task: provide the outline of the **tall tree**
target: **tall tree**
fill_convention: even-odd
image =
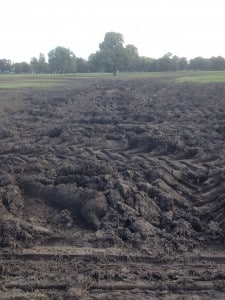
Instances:
[[[49,60],[49,67],[51,72],[56,73],[72,73],[76,72],[76,58],[73,52],[69,49],[67,49],[63,47],[56,47],[56,48],[52,50],[48,53]]]
[[[39,73],[39,63],[37,58],[36,57],[32,57],[30,62],[31,72],[34,73]]]
[[[130,44],[129,44],[125,46],[126,60],[126,71],[133,71],[131,72],[137,71],[137,67],[139,55],[138,54],[138,50],[134,45]]]
[[[48,63],[46,61],[45,57],[43,53],[40,53],[38,62],[39,62],[40,73],[47,73],[48,71]]]
[[[104,65],[104,71],[107,72],[112,72],[123,71],[125,66],[126,58],[125,50],[123,46],[124,41],[123,39],[123,35],[119,33],[113,32],[109,32],[105,34],[105,36],[104,41],[99,45],[101,58],[102,62]]]

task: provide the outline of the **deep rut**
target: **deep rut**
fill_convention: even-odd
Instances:
[[[119,299],[126,299],[126,297],[138,297],[142,299],[193,299],[187,297],[197,297],[198,294],[201,299],[209,299],[213,295],[218,299],[222,299],[225,295],[224,280],[225,282],[225,273],[224,269],[225,259],[224,252],[220,252],[209,255],[206,253],[194,253],[183,256],[178,254],[171,256],[152,256],[132,253],[131,250],[116,248],[101,249],[86,247],[81,247],[77,248],[69,246],[55,247],[45,247],[44,246],[20,252],[9,253],[1,255],[1,275],[4,275],[4,280],[1,279],[1,285],[4,285],[5,291],[0,292],[1,299],[19,299],[7,296],[11,292],[16,290],[18,294],[23,295],[25,299],[36,299],[38,293],[44,295],[46,299],[77,299],[70,296],[76,297],[81,289],[83,289],[82,299],[104,299],[107,293],[108,298],[116,296]]]

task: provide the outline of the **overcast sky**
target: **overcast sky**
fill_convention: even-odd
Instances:
[[[103,41],[106,32],[113,31],[123,34],[125,44],[134,44],[138,49],[139,55],[157,58],[168,52],[189,58],[199,56],[208,57],[221,55],[225,58],[225,0],[220,0],[1,0],[0,33],[0,58],[10,59],[14,62],[30,61],[31,57],[38,57],[40,52],[46,55],[49,51],[57,46],[63,46],[73,51],[76,56],[86,58],[98,50],[99,43]]]

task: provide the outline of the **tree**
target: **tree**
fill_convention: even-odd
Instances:
[[[124,42],[122,34],[115,32],[106,32],[103,42],[99,44],[99,50],[95,53],[90,55],[89,58],[90,71],[95,72],[113,72],[114,74],[118,71],[134,71],[138,69],[138,61],[139,57],[137,48],[133,45],[128,45],[124,48],[123,44]]]
[[[34,57],[32,58],[30,63],[31,69],[32,72],[35,73],[47,73],[49,68],[48,67],[48,63],[46,62],[44,54],[40,53],[39,58],[40,59],[38,59]]]
[[[137,65],[137,71],[142,72],[154,72],[158,70],[158,63],[156,59],[149,58],[147,57],[142,56],[138,58]]]
[[[158,59],[158,71],[173,71],[177,69],[176,62],[177,64],[177,57],[172,55],[173,54],[169,52],[167,53],[162,57]]]
[[[100,53],[100,59],[103,64],[104,70],[106,72],[111,72],[115,73],[118,71],[124,71],[126,59],[125,48],[124,50],[123,44],[124,42],[122,34],[114,32],[109,32],[105,34],[105,36],[104,40],[99,46],[100,50],[99,55]]]
[[[76,60],[77,68],[77,72],[80,73],[88,73],[89,71],[89,66],[88,61],[82,58],[77,58]]]
[[[201,57],[197,57],[192,59],[191,59],[189,64],[189,68],[192,70],[209,70],[210,66],[210,64],[209,59],[208,59]]]
[[[175,55],[171,57],[170,67],[169,70],[172,71],[177,71],[179,68],[179,57]]]
[[[10,60],[6,59],[0,59],[0,73],[4,73],[12,71],[11,70],[12,65]]]
[[[186,58],[187,57],[181,57],[180,59],[179,57],[178,64],[178,69],[181,70],[187,70],[188,68],[188,62]]]
[[[69,49],[67,49],[63,47],[56,47],[55,49],[51,50],[48,54],[49,59],[48,59],[50,71],[54,73],[72,73],[76,72],[76,58],[73,52]]]
[[[40,73],[47,73],[48,71],[48,63],[46,61],[45,57],[43,53],[40,53],[38,63],[39,61],[39,67]]]
[[[223,57],[219,56],[217,57],[211,57],[209,60],[210,69],[214,71],[218,71],[225,70],[225,59]]]
[[[12,70],[17,74],[21,74],[30,73],[31,69],[29,64],[25,62],[20,62],[22,63],[16,63],[12,66]]]
[[[138,58],[139,58],[138,50],[134,45],[130,44],[129,44],[125,46],[126,60],[126,71],[133,71],[131,72],[137,71]]]
[[[88,61],[90,69],[90,72],[104,72],[105,70],[104,62],[102,53],[99,51],[97,51],[97,52],[90,55]]]
[[[35,57],[33,57],[30,62],[31,72],[34,73],[39,73],[39,63],[37,58]]]

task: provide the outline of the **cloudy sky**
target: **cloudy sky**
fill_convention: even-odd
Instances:
[[[38,57],[40,52],[46,55],[49,51],[57,46],[63,46],[72,50],[76,56],[86,58],[98,50],[99,43],[103,41],[106,32],[113,31],[123,33],[125,44],[134,44],[138,49],[140,55],[155,58],[161,57],[168,52],[189,58],[199,56],[208,57],[221,55],[225,57],[225,0],[219,0],[1,0],[0,33],[0,58],[10,59],[14,62],[29,61],[33,56]]]

